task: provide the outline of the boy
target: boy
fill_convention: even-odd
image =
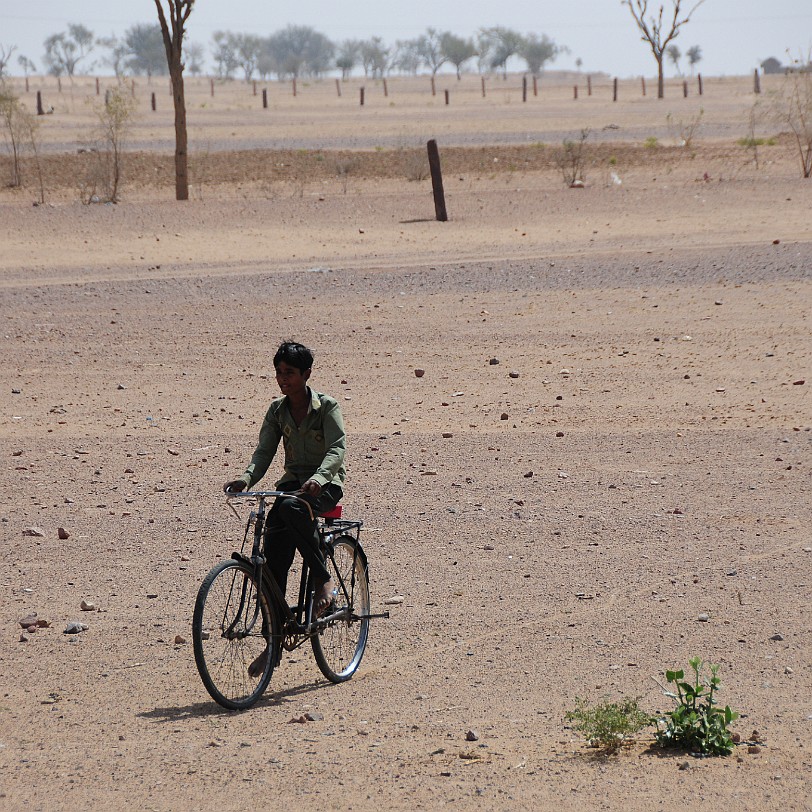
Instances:
[[[330,511],[337,505],[343,495],[345,442],[343,418],[338,402],[330,396],[314,391],[306,384],[312,372],[313,356],[308,348],[296,342],[282,342],[273,359],[277,383],[283,395],[271,403],[260,430],[259,440],[250,462],[242,476],[223,485],[225,493],[236,493],[253,486],[265,475],[281,440],[285,451],[284,474],[275,486],[276,490],[294,493],[312,506],[314,515]],[[270,569],[284,594],[289,570],[297,547],[313,574],[316,585],[314,607],[317,617],[329,607],[334,586],[319,547],[317,528],[306,507],[296,499],[279,497],[270,511],[265,530],[265,555]]]

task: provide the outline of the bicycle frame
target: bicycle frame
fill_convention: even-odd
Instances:
[[[234,553],[235,557],[242,558],[254,567],[255,580],[261,590],[265,587],[279,610],[282,628],[282,646],[287,650],[293,650],[336,620],[361,620],[364,616],[342,610],[316,618],[312,618],[312,590],[307,564],[303,562],[297,606],[290,607],[276,580],[265,568],[266,559],[263,553],[263,539],[268,511],[267,501],[282,497],[295,498],[306,506],[311,517],[318,522],[317,527],[321,542],[325,546],[328,556],[333,557],[328,542],[338,535],[348,535],[358,543],[363,522],[340,519],[318,519],[313,513],[312,506],[294,493],[279,491],[246,491],[228,495],[228,503],[237,518],[241,518],[231,501],[236,498],[253,498],[257,500],[257,506],[249,515],[240,553]],[[347,602],[351,607],[356,563],[354,558],[350,585],[345,582],[339,573],[336,588],[341,589]],[[253,536],[250,556],[242,555],[253,524]],[[253,620],[245,625],[250,633],[258,615],[257,607]],[[360,543],[355,548],[354,556],[359,555]],[[239,618],[242,614],[242,605],[237,613]],[[245,602],[244,593],[241,597],[241,604]]]

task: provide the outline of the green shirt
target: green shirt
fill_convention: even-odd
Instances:
[[[324,394],[314,392],[308,387],[311,398],[307,415],[298,427],[290,414],[287,396],[275,399],[269,407],[260,430],[259,439],[250,463],[241,478],[250,488],[264,476],[282,440],[285,454],[283,476],[275,485],[296,481],[300,485],[311,478],[323,487],[328,484],[335,484],[343,488],[344,479],[345,431],[340,406],[334,398]]]

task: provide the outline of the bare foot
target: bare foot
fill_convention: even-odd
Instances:
[[[332,602],[334,597],[334,583],[331,579],[323,584],[321,588],[317,590],[314,596],[314,610],[316,617],[320,617],[328,608]]]
[[[269,649],[267,646],[264,651],[248,666],[248,673],[250,677],[255,678],[260,676],[264,673],[269,655]]]

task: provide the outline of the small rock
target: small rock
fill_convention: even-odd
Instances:
[[[708,622],[710,618],[708,614],[706,613],[702,613],[697,616],[697,621],[702,622]]]
[[[414,368],[414,373],[417,378],[422,378],[425,374],[425,370],[421,368]]]
[[[773,641],[784,641],[784,637],[781,633],[777,633],[772,636],[769,639]]]
[[[83,611],[95,611],[96,607],[95,603],[88,601],[83,599],[80,604],[80,609]]]
[[[558,438],[564,437],[565,436],[563,431],[558,431],[555,436]]]
[[[324,717],[321,713],[313,711],[309,711],[304,714],[305,720],[313,722],[323,721]]]
[[[300,715],[300,716],[292,718],[288,720],[288,724],[307,724],[307,719],[304,715]]]
[[[174,644],[177,645],[183,645],[187,643],[187,642],[186,638],[179,634],[177,634],[174,639]]]
[[[804,379],[801,379],[793,381],[793,385],[796,386],[801,386],[805,384],[805,380]]]
[[[774,239],[772,242],[773,245],[777,245],[780,244],[780,239]]]
[[[505,421],[509,419],[509,417],[508,413],[504,412],[502,414],[501,412],[500,419],[504,421]]]
[[[474,742],[479,740],[479,735],[477,731],[471,729],[466,732],[465,736],[465,740],[470,742]]]
[[[78,634],[84,631],[88,630],[89,626],[80,622],[76,621],[70,621],[67,625],[62,634]]]
[[[66,540],[69,538],[69,534],[64,527],[57,527],[57,535],[60,540]]]
[[[568,479],[569,475],[566,472],[562,471],[558,471],[558,475],[557,473],[558,478],[563,479]]]
[[[117,390],[121,391],[126,389],[125,385],[119,383],[117,386]]]
[[[156,593],[149,593],[145,596],[149,599],[154,599],[158,598],[158,594]]]
[[[784,671],[785,675],[791,675],[794,673],[793,669],[789,666],[785,666]]]
[[[448,438],[452,438],[454,436],[453,433],[449,432],[443,432],[442,435],[442,437],[448,439]]]
[[[525,478],[531,478],[534,476],[534,472],[532,470],[527,472],[523,475],[524,477]]]
[[[520,377],[520,373],[515,370],[513,370],[509,372],[509,377],[513,379],[516,379]]]
[[[689,762],[688,761],[684,761],[679,764],[679,770],[682,771],[689,770],[691,766]]]
[[[27,629],[29,627],[38,623],[38,612],[31,612],[19,621],[20,625],[23,629]]]
[[[494,357],[490,358],[489,363],[491,365],[498,365],[500,362],[499,358]]]
[[[24,643],[28,642],[30,640],[25,632],[21,632],[19,638],[19,642]]]
[[[45,533],[43,529],[39,527],[35,526],[30,527],[26,528],[22,531],[22,536],[33,537],[44,537]]]
[[[395,595],[395,596],[388,598],[384,600],[384,605],[398,605],[404,603],[404,597],[400,595]]]
[[[167,450],[170,455],[174,456],[178,456],[180,452],[177,450],[173,448],[168,448]]]
[[[750,745],[747,749],[748,754],[759,754],[761,751],[761,747],[757,745]]]

